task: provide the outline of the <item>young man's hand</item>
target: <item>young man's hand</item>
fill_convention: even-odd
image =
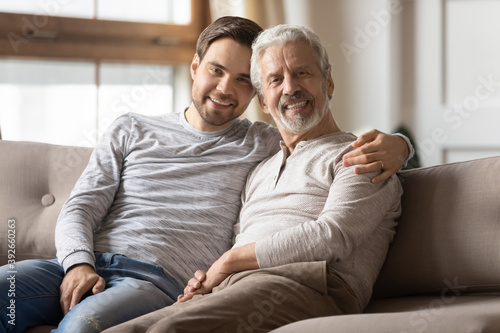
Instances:
[[[60,302],[64,316],[75,306],[81,301],[82,296],[90,290],[95,294],[102,292],[105,288],[105,280],[97,274],[92,266],[85,264],[80,264],[72,267],[68,270],[60,286]]]
[[[358,174],[380,170],[384,171],[372,179],[372,183],[376,184],[385,181],[399,170],[407,158],[409,153],[409,149],[405,140],[399,136],[395,135],[389,135],[376,130],[372,130],[364,134],[360,135],[356,141],[351,145],[357,149],[343,156],[343,165],[348,166],[362,164],[354,168],[354,172]]]

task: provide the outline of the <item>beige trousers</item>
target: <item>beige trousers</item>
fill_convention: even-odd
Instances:
[[[254,270],[236,273],[231,275],[209,294],[196,296],[191,300],[164,308],[106,330],[105,333],[142,332],[266,332],[292,322],[310,318],[343,314],[359,313],[362,309],[346,284],[339,279],[327,273],[326,261],[290,264],[272,268]]]

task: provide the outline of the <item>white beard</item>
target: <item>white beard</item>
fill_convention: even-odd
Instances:
[[[322,110],[320,110],[315,107],[312,114],[306,115],[301,114],[297,114],[292,117],[287,117],[285,109],[282,105],[288,101],[300,98],[308,98],[309,102],[314,101],[311,95],[307,93],[302,93],[300,92],[290,97],[281,97],[278,107],[279,112],[279,116],[274,119],[278,125],[287,131],[294,134],[298,134],[306,132],[315,127],[319,124],[324,117],[328,111],[328,104],[325,104]],[[325,95],[327,93],[325,90]]]

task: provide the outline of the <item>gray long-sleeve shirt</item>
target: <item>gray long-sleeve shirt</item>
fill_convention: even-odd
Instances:
[[[232,245],[233,229],[241,203],[241,192],[249,172],[256,164],[277,151],[280,138],[278,130],[264,123],[237,119],[227,128],[217,132],[201,132],[189,125],[182,113],[152,117],[130,114],[119,117],[110,127],[94,149],[88,165],[62,209],[56,227],[56,245],[58,258],[65,270],[76,264],[83,263],[94,265],[94,251],[122,254],[136,260],[157,264],[174,277],[183,285],[197,269],[205,269]]]
[[[353,149],[350,145],[357,137],[347,132],[337,132],[309,141],[300,142],[289,157],[287,146],[282,145],[282,151],[258,165],[250,174],[242,195],[243,202],[238,225],[240,232],[236,239],[235,247],[256,242],[256,254],[259,266],[265,268],[296,262],[317,261],[327,261],[330,274],[338,276],[350,286],[363,308],[371,296],[372,287],[385,258],[390,243],[395,233],[394,229],[401,210],[400,199],[402,188],[397,176],[392,176],[388,181],[375,185],[370,182],[375,173],[357,175],[353,173],[353,167],[342,167],[342,156]]]

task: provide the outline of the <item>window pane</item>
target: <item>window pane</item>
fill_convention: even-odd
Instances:
[[[191,1],[185,0],[187,1],[175,1],[171,0],[169,1],[173,3],[172,8],[173,15],[173,19],[171,23],[176,24],[185,25],[190,23],[191,21]]]
[[[140,1],[134,0],[99,0],[97,6],[97,19],[129,21],[139,22],[162,23],[187,24],[190,22],[191,10],[191,1],[187,0],[180,1],[166,0],[144,0]]]
[[[103,63],[99,67],[99,88],[96,84],[96,67],[95,63],[44,61],[10,60],[0,60],[0,128],[3,139],[7,140],[43,142],[57,144],[83,146],[94,146],[99,137],[118,116],[131,112],[149,115],[156,115],[173,112],[174,104],[178,113],[190,104],[190,88],[189,71],[182,66]],[[176,93],[174,97],[174,82],[176,87]]]
[[[4,12],[21,13],[51,16],[62,16],[84,18],[94,18],[94,0],[63,1],[51,1],[29,0],[0,0],[0,11]]]
[[[92,63],[14,60],[0,60],[0,99],[2,103],[0,110],[0,127],[3,139],[10,140],[36,141],[56,144],[73,145],[81,145],[85,142],[95,141],[96,113],[95,65]]]
[[[184,24],[189,24],[191,19],[191,0],[130,0],[97,0],[97,8],[94,7],[95,0],[61,1],[21,0],[0,0],[0,12],[22,13],[39,15],[72,17],[93,19],[96,11],[98,20],[99,19],[156,23]]]
[[[173,106],[173,70],[172,66],[156,65],[122,64],[102,63],[100,67],[99,103],[98,120],[100,127],[100,131],[104,130],[116,117],[129,112],[133,112],[148,115],[157,115],[172,112]]]

